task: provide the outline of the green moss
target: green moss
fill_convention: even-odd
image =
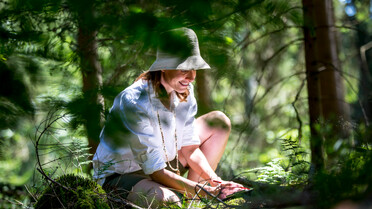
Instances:
[[[55,181],[70,189],[66,189],[60,186],[53,184],[46,188],[43,194],[38,200],[35,205],[35,209],[64,208],[94,209],[109,209],[107,202],[106,195],[103,189],[95,182],[89,179],[79,176],[71,174],[67,174],[60,177]]]
[[[239,206],[244,204],[245,202],[246,204],[246,200],[244,198],[240,197],[239,198],[235,198],[227,201],[225,203],[230,206]]]

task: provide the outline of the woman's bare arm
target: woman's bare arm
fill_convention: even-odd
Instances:
[[[194,171],[199,172],[200,177],[205,180],[207,180],[212,186],[217,185],[211,180],[220,180],[220,179],[211,167],[207,159],[200,149],[198,145],[193,145],[189,146],[186,146],[181,148],[181,152],[183,156],[187,162],[188,166],[194,170]]]
[[[198,171],[201,177],[202,178],[206,180],[213,186],[220,186],[222,190],[219,196],[219,197],[223,199],[224,198],[228,195],[238,191],[243,190],[243,186],[240,184],[230,181],[225,181],[223,180],[219,177],[217,175],[211,167],[206,158],[202,152],[199,148],[198,145],[192,145],[190,146],[186,146],[181,149],[182,154],[185,158],[188,164],[193,170]]]
[[[157,171],[152,174],[150,174],[151,179],[154,181],[159,183],[163,185],[174,189],[180,192],[185,194],[189,197],[191,197],[195,195],[197,191],[199,191],[200,187],[202,187],[207,191],[215,195],[218,193],[218,189],[216,187],[212,187],[207,185],[200,184],[178,175],[168,170],[164,169]],[[206,194],[202,191],[200,191],[201,196]]]

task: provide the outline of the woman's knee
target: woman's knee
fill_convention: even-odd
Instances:
[[[219,111],[213,111],[208,113],[207,112],[205,120],[209,127],[221,129],[229,131],[231,130],[231,122],[229,118],[223,112]]]
[[[180,200],[176,194],[174,192],[167,188],[162,185],[148,179],[144,179],[137,183],[129,194],[127,198],[128,200],[138,204],[144,207],[156,207],[164,203],[168,202],[179,204]]]

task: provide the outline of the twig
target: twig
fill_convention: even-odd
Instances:
[[[251,105],[254,105],[262,101],[266,96],[274,87],[275,86],[295,76],[298,76],[302,74],[305,74],[305,72],[296,72],[296,73],[286,76],[272,83],[274,84],[270,85],[260,98],[259,98]]]
[[[269,62],[279,54],[285,49],[295,43],[301,41],[305,40],[303,39],[305,38],[302,37],[294,39],[287,43],[283,45],[277,50],[267,59],[266,59],[262,68],[262,72],[264,72],[266,67]]]
[[[252,40],[248,41],[245,44],[244,42],[248,39],[249,35],[247,34],[245,38],[239,43],[236,45],[238,46],[244,43],[244,44],[241,48],[241,49],[245,49],[247,46],[258,41],[263,38],[270,35],[274,35],[273,34],[281,32],[287,29],[296,28],[301,28],[300,26],[296,26],[288,25],[290,26],[285,26],[279,29],[271,31],[260,36]]]
[[[232,76],[231,77],[233,78],[231,84],[230,82],[230,86],[228,94],[226,97],[227,98],[229,98],[232,91],[232,88],[235,83],[235,81],[238,79],[235,79],[237,75],[238,71],[238,70],[235,70]],[[223,106],[223,110],[225,113],[226,106],[228,99],[225,99],[224,102]],[[237,67],[239,69],[241,64],[242,64],[242,62],[243,58],[241,58]]]
[[[365,121],[367,127],[369,127],[369,119],[366,113],[364,106],[359,98],[358,99],[358,103],[362,111],[364,121]],[[356,90],[353,88],[351,82],[342,74],[344,73],[340,73],[341,77],[343,77],[346,82],[349,85],[350,89],[355,93],[353,94],[357,94]]]
[[[259,83],[260,83],[262,79],[266,68],[269,62],[274,58],[282,51],[291,45],[299,41],[303,40],[303,38],[297,38],[287,43],[274,52],[274,54],[267,59],[266,58],[265,63],[262,68],[262,74],[257,78],[258,82]],[[246,122],[244,126],[239,133],[238,138],[233,149],[235,149],[236,145],[240,142],[242,136],[245,130],[250,124],[250,119]],[[256,102],[257,104],[257,101],[255,101],[258,94],[258,90],[257,90],[252,98],[249,107],[250,105],[250,107],[248,111],[249,116],[253,110],[253,107]],[[267,95],[267,92],[265,92],[263,96],[259,99],[257,100],[259,101],[263,99],[263,97]],[[298,73],[293,74],[296,75],[300,73]]]
[[[229,206],[228,205],[216,196],[212,194],[208,191],[205,189],[204,190],[204,186],[200,186],[198,183],[195,188],[195,190],[197,186],[198,187],[201,189],[198,191],[202,190],[207,194],[212,197],[212,200],[216,199],[217,200],[221,203],[225,205],[225,206]],[[199,196],[199,195],[198,196],[201,200],[204,198]],[[200,194],[198,193],[196,193],[198,194]]]
[[[14,198],[14,202],[8,199],[5,200],[12,204],[17,205],[23,206],[21,207],[23,208],[30,209],[33,207],[29,207],[25,205],[21,202],[15,199]]]
[[[35,197],[29,190],[27,186],[28,185],[24,185],[24,186],[26,189],[26,190],[29,194],[34,200],[36,203],[37,199],[36,197],[35,199]]]
[[[353,78],[354,78],[354,76],[342,71],[336,66],[331,63],[327,63],[321,62],[320,63],[326,66],[328,65],[329,66],[334,70],[339,73],[340,77],[341,77],[346,81],[350,88],[353,92],[355,94],[357,94],[357,92],[353,87],[351,83],[344,75],[345,74]],[[359,98],[358,100],[358,104],[359,104],[361,109],[362,109],[363,116],[367,127],[369,126],[369,120],[362,103]],[[346,103],[343,99],[342,102],[344,102]]]
[[[296,118],[299,124],[298,131],[298,136],[299,144],[301,143],[302,135],[302,121],[300,117],[299,113],[295,105],[295,104],[298,100],[300,95],[300,93],[302,90],[304,86],[305,82],[306,79],[303,79],[299,89],[295,97],[295,99],[292,103],[292,107],[294,108],[296,114]]]
[[[104,83],[104,85],[111,85],[115,84],[116,81],[120,76],[121,75],[128,71],[129,67],[133,67],[134,63],[134,60],[136,60],[139,54],[142,52],[143,48],[144,47],[140,48],[137,52],[127,63],[131,63],[130,65],[126,64],[121,65],[116,67],[111,75]]]
[[[53,188],[49,182],[49,185],[52,190],[54,194],[61,206],[65,209],[66,208],[63,203],[60,199],[55,190],[54,187]],[[57,181],[56,183],[58,183]]]
[[[35,149],[38,167],[37,169],[42,175],[47,180],[53,183],[54,184],[59,186],[67,190],[69,189],[65,186],[55,181],[51,178],[44,172],[43,167],[40,160],[38,146],[40,141],[42,137],[46,132],[52,125],[53,123],[57,121],[61,118],[65,117],[66,114],[61,115],[63,116],[59,116],[52,120],[48,123],[46,123],[51,117],[50,117],[41,123],[37,130],[39,130],[39,128],[41,125],[42,124],[46,124],[46,125],[43,130],[44,131],[41,131],[39,135],[35,141]],[[53,116],[55,112],[51,114]],[[35,136],[36,138],[36,133]]]
[[[57,185],[62,187],[63,188],[67,190],[68,190],[70,189],[65,186],[55,181],[45,174],[45,172],[39,168],[36,169],[47,179],[45,180],[47,180]]]
[[[206,25],[207,24],[220,21],[224,19],[228,18],[233,15],[237,13],[248,9],[261,3],[262,3],[261,1],[257,0],[249,4],[243,7],[244,6],[242,6],[235,10],[227,14],[217,18],[211,20],[207,20],[203,22],[191,24],[190,24],[185,27],[190,27]]]
[[[201,190],[200,188],[193,197],[190,204],[189,203],[188,209],[190,209],[191,206],[194,201],[198,195]],[[203,188],[207,183],[209,182],[205,182],[203,185]]]
[[[107,195],[107,198],[111,201],[118,203],[121,203],[128,206],[132,207],[136,209],[145,209],[143,208],[138,206],[128,201],[122,200],[124,199],[115,198],[109,195]]]
[[[267,95],[274,87],[275,86],[289,79],[294,76],[298,76],[299,75],[304,74],[304,72],[297,72],[293,74],[282,78],[273,83],[264,93],[261,97],[257,98],[258,93],[257,89],[253,96],[249,105],[251,107],[248,109],[248,113],[249,115],[251,114],[253,110],[253,106],[258,103],[262,101]],[[233,151],[236,148],[243,134],[249,126],[250,124],[250,120],[247,121],[249,122],[246,122],[240,132],[239,131],[238,139],[233,147]],[[259,79],[258,77],[259,83],[263,76],[260,76],[260,78]]]

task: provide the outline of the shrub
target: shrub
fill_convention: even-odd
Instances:
[[[72,174],[68,174],[60,177],[55,181],[66,187],[66,188],[52,182],[45,190],[34,206],[35,206],[35,209],[66,208],[93,209],[108,209],[110,208],[107,203],[106,195],[103,189],[95,182],[89,179],[76,175]]]

